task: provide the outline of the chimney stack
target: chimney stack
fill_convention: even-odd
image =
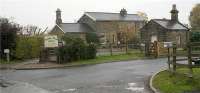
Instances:
[[[58,25],[62,23],[61,12],[62,11],[58,8],[56,11],[56,24]]]
[[[123,8],[122,10],[121,8],[120,15],[124,17],[125,15],[126,17],[127,13],[126,9]]]
[[[178,21],[178,14],[179,12],[176,7],[176,4],[173,4],[172,9],[170,13],[171,13],[171,20],[174,21]]]

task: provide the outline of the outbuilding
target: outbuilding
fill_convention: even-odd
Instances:
[[[146,44],[156,41],[159,42],[172,42],[177,44],[177,47],[184,48],[186,45],[187,37],[187,33],[189,30],[189,28],[183,24],[178,20],[178,15],[179,11],[177,9],[175,4],[174,4],[170,13],[171,13],[171,19],[153,19],[151,20],[145,25],[140,29],[141,33],[141,41]]]

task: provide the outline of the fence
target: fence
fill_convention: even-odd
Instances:
[[[142,54],[144,50],[144,46],[143,48],[140,44],[134,43],[135,44],[131,43],[133,44],[129,43],[126,43],[128,44],[106,44],[102,45],[97,48],[97,56],[104,55],[110,55],[125,54],[130,53],[136,50],[142,52]]]
[[[194,68],[200,68],[200,42],[188,42],[187,47],[187,58],[183,58],[179,59],[177,57],[177,48],[175,43],[173,46],[173,51],[172,56],[173,54],[173,58],[174,59],[170,60],[170,54],[168,54],[168,62],[169,70],[173,72],[173,73],[177,73],[176,72],[177,67],[187,67],[189,69],[189,73],[185,75],[189,75],[187,76],[192,77],[193,69]],[[188,62],[187,64],[181,63],[177,63],[181,61],[186,61]]]

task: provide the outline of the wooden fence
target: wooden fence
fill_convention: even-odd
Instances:
[[[177,73],[176,72],[177,67],[187,67],[189,69],[189,73],[185,74],[189,76],[189,77],[193,77],[193,68],[200,68],[200,42],[188,42],[187,45],[187,58],[177,58],[177,49],[176,44],[173,44],[173,51],[172,55],[173,59],[171,61],[170,58],[170,54],[168,54],[168,64],[169,70],[173,72],[173,73]],[[187,64],[181,63],[179,62],[182,61],[187,61]]]
[[[127,43],[125,44],[108,44],[102,45],[98,47],[97,48],[97,56],[102,55],[109,55],[113,56],[111,55],[125,54],[133,52],[135,50],[140,51],[142,54],[143,50],[139,43],[137,44],[136,42],[135,44],[131,43]]]

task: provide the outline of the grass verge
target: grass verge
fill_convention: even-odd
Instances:
[[[131,60],[144,58],[144,54],[137,52],[130,52],[132,53],[125,54],[111,55],[113,56],[108,55],[104,56],[98,56],[94,59],[86,60],[82,60],[69,63],[66,64],[68,65],[84,65],[97,64],[102,63],[113,62],[117,61],[115,62],[120,61]]]
[[[193,92],[195,93],[199,93],[200,91],[200,68],[194,68],[193,71],[194,71],[193,74],[194,75],[193,79],[191,79],[187,77],[184,75],[183,74],[185,73],[189,72],[190,71],[186,68],[181,68],[177,70],[177,72],[182,73],[182,74],[178,74],[177,74],[173,76],[169,71],[165,71],[161,72],[157,75],[155,77],[153,81],[153,86],[157,89],[162,93],[190,93],[188,92],[193,93]],[[199,92],[196,92],[197,91]]]
[[[18,63],[22,62],[19,60],[15,60],[8,62],[4,60],[0,60],[0,65],[9,65]]]
[[[22,69],[32,69],[53,68],[68,67],[77,66],[88,65],[97,64],[111,62],[115,62],[122,61],[131,60],[140,59],[144,58],[144,54],[137,50],[133,50],[135,51],[128,51],[131,53],[123,54],[117,54],[110,56],[111,55],[98,56],[94,59],[86,60],[82,60],[70,62],[69,63],[67,62],[62,64],[58,64],[54,63],[55,64],[50,63],[38,64],[33,63],[22,65],[16,66],[13,68]],[[7,64],[10,66],[13,66],[11,65],[8,64],[14,64],[19,62],[14,61],[9,63],[5,61],[0,63],[2,64],[6,64],[1,66],[7,66]]]

